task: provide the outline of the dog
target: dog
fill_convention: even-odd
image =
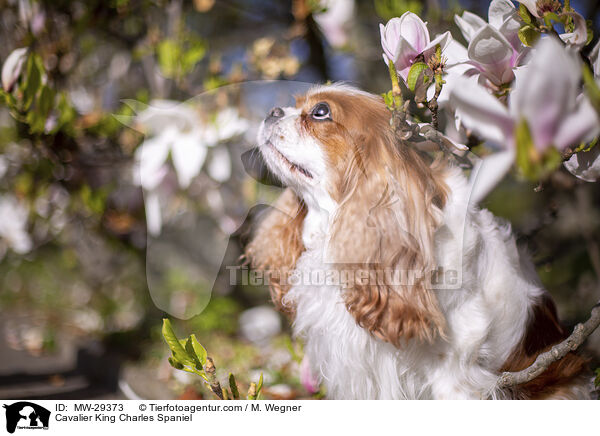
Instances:
[[[324,386],[330,399],[581,399],[590,397],[585,376],[586,359],[572,352],[531,381],[512,388],[498,388],[498,378],[502,372],[522,370],[533,363],[537,355],[567,337],[559,322],[553,301],[542,287],[529,258],[518,251],[510,226],[469,201],[470,185],[460,169],[442,160],[435,160],[396,139],[390,123],[391,113],[381,98],[345,84],[317,86],[296,99],[295,107],[273,108],[258,131],[258,147],[270,171],[287,187],[274,206],[259,221],[244,252],[252,268],[266,272],[274,305],[293,320],[293,333],[303,339],[310,368]]]

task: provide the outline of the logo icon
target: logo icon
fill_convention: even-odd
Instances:
[[[22,401],[8,405],[2,405],[6,410],[6,428],[9,433],[14,433],[16,429],[48,429],[50,416],[51,412],[43,407],[31,402]]]

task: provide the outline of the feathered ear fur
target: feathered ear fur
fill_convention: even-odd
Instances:
[[[329,248],[329,252],[338,268],[345,269],[341,274],[349,279],[344,294],[346,306],[358,324],[379,338],[400,347],[403,339],[431,340],[438,334],[443,335],[445,320],[430,286],[429,276],[436,267],[434,256],[433,235],[440,222],[448,188],[443,181],[443,166],[438,163],[429,164],[411,148],[403,146],[396,147],[390,131],[385,131],[377,138],[361,139],[354,149],[354,161],[340,183],[340,206],[334,220]]]
[[[302,226],[306,211],[305,205],[289,187],[282,194],[273,206],[259,222],[257,227],[254,231],[252,238],[245,248],[245,256],[252,268],[263,271],[269,280],[271,297],[277,309],[293,318],[294,308],[284,305],[282,301],[289,288],[284,282],[285,275],[294,269],[296,262],[304,250],[302,239]]]

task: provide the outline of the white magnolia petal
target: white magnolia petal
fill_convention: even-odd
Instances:
[[[542,151],[553,142],[554,136],[564,117],[575,109],[580,77],[581,68],[575,53],[564,48],[558,40],[550,38],[544,38],[536,45],[534,53],[527,67],[520,76],[518,85],[511,94],[509,104],[511,113],[515,119],[525,118],[528,122],[535,145]]]
[[[162,168],[164,163],[167,159],[171,144],[176,132],[174,129],[168,129],[159,136],[145,140],[138,148],[135,154],[135,158],[137,165],[136,183],[138,183],[146,189],[151,190],[155,188],[162,180],[165,174]]]
[[[158,194],[155,190],[144,192],[144,201],[146,218],[147,228],[148,233],[153,236],[157,236],[160,234],[162,226],[162,219],[161,208]]]
[[[471,186],[471,195],[469,201],[470,204],[477,204],[483,200],[502,180],[511,168],[515,159],[515,149],[509,149],[484,157],[477,163],[472,171],[470,182]]]
[[[455,39],[451,38],[448,42],[443,54],[447,59],[446,65],[446,69],[457,68],[463,67],[465,70],[469,67],[462,64],[468,60],[468,55],[467,48],[457,41]]]
[[[347,25],[354,15],[354,0],[329,0],[321,3],[326,7],[326,11],[321,13],[317,13],[313,15],[314,19],[320,27],[328,42],[334,47],[341,47],[345,45],[348,39]]]
[[[490,4],[488,11],[488,20],[490,24],[494,27],[498,29],[508,20],[514,17],[517,12],[513,4],[510,0],[493,0]]]
[[[567,147],[579,145],[582,142],[588,142],[600,133],[600,120],[596,111],[586,97],[581,95],[577,103],[577,109],[562,119],[553,142],[556,147],[561,150]]]
[[[405,12],[400,18],[400,34],[419,54],[426,48],[430,41],[429,32],[425,23],[415,14],[411,12]]]
[[[179,184],[184,189],[188,187],[194,177],[198,175],[205,160],[207,152],[207,148],[202,141],[202,138],[198,130],[190,133],[181,135],[176,139],[172,146],[172,160],[176,171]]]
[[[583,16],[578,13],[574,11],[566,12],[562,13],[569,16],[573,19],[574,27],[573,32],[565,33],[560,35],[560,37],[563,41],[576,48],[576,49],[580,49],[584,47],[587,41],[588,34],[587,33],[587,26],[586,21]]]
[[[456,109],[456,113],[460,118],[463,125],[467,128],[472,130],[481,137],[488,140],[502,148],[509,147],[512,140],[512,133],[514,129],[514,122],[509,115],[507,109],[494,97],[488,93],[486,89],[476,84],[472,79],[463,78],[457,78],[455,85],[450,92],[450,105]]]
[[[197,114],[191,107],[176,101],[159,99],[157,100],[152,100],[148,106],[136,116],[136,123],[144,127],[144,130],[151,135],[159,135],[166,129],[170,127],[183,131],[192,130],[199,122]]]
[[[534,16],[538,18],[540,18],[540,14],[538,13],[537,6],[537,0],[516,0],[520,3],[526,6],[530,13]]]
[[[423,53],[426,59],[431,56],[435,53],[435,48],[439,45],[443,53],[447,47],[452,39],[451,32],[447,31],[434,38],[423,50]]]
[[[5,91],[10,92],[20,75],[25,61],[27,57],[27,48],[20,48],[11,52],[6,59],[2,68],[1,76],[2,86]]]
[[[490,65],[501,64],[512,57],[513,52],[512,47],[506,39],[498,30],[487,24],[473,36],[468,48],[468,55],[470,59],[478,63]]]
[[[564,166],[570,173],[583,180],[589,182],[595,182],[600,180],[600,147],[596,146],[587,152],[580,152],[573,155],[568,161],[564,162]]]
[[[230,107],[218,112],[216,119],[216,125],[218,133],[218,137],[219,141],[224,141],[230,139],[243,133],[248,129],[249,125],[248,121],[240,117],[239,112],[235,109]]]
[[[442,108],[448,102],[451,90],[455,84],[457,78],[461,77],[472,67],[468,64],[464,63],[468,60],[467,49],[461,44],[455,40],[451,39],[443,53],[448,59],[444,77],[445,83],[438,98],[438,103]],[[428,90],[428,99],[432,98],[436,88],[432,85]]]
[[[30,237],[26,230],[29,211],[26,205],[18,200],[13,195],[4,195],[0,197],[0,237],[6,241],[13,251],[17,253],[22,254],[29,252],[33,245]]]
[[[384,54],[384,58],[391,60],[395,63],[397,59],[395,57],[398,50],[398,45],[401,38],[400,31],[400,18],[396,17],[388,21],[388,22],[384,27],[381,23],[380,25],[381,43]]]
[[[511,45],[516,52],[521,53],[528,49],[521,42],[518,35],[519,30],[523,24],[520,18],[515,11],[512,16],[511,16],[498,27],[499,32],[502,34]]]
[[[589,56],[590,62],[592,66],[594,74],[596,77],[600,77],[600,40],[599,40],[592,50]]]
[[[457,25],[461,31],[467,42],[470,42],[475,33],[487,24],[482,18],[475,14],[468,11],[465,11],[462,16],[455,15],[454,20]]]
[[[388,25],[391,29],[393,19],[394,20],[399,20],[399,18],[394,18],[388,22],[385,26],[383,24],[379,24],[381,45],[384,52],[384,60],[387,64],[388,60],[392,60],[392,62],[395,62],[394,56],[396,52],[397,44],[398,39],[394,36],[387,37]],[[390,34],[395,33],[390,30]]]
[[[211,159],[208,165],[207,171],[211,178],[212,178],[218,182],[222,183],[228,180],[231,176],[231,159],[228,150],[224,147],[216,147],[213,152]]]

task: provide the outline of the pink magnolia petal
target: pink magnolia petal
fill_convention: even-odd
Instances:
[[[510,149],[495,153],[485,157],[478,162],[473,169],[470,182],[472,187],[469,202],[471,204],[477,204],[483,200],[500,182],[508,172],[512,166],[515,159],[515,149]]]
[[[439,35],[424,48],[422,52],[425,58],[426,59],[431,56],[435,53],[435,48],[439,45],[443,53],[452,39],[450,32],[448,31]]]
[[[577,104],[577,109],[562,120],[553,142],[556,147],[561,151],[567,147],[579,145],[582,142],[586,142],[592,139],[600,133],[600,120],[597,113],[585,96],[581,95]]]
[[[506,22],[509,20],[514,19],[515,15],[518,16],[518,13],[513,4],[510,0],[493,0],[490,4],[488,11],[488,20],[490,24],[494,27],[498,29]]]
[[[401,35],[419,54],[426,48],[430,41],[428,30],[425,23],[415,14],[411,12],[405,12],[400,19],[400,29]]]
[[[383,24],[379,24],[380,29],[381,41],[382,48],[384,52],[384,59],[386,58],[395,61],[394,56],[396,51],[398,38],[390,36],[389,38],[386,36],[387,26],[391,26],[391,19],[385,27]],[[390,33],[394,33],[391,31],[390,29]]]
[[[596,146],[591,150],[587,152],[580,152],[573,155],[568,161],[564,163],[565,168],[572,174],[578,178],[588,182],[595,182],[600,180],[600,147]]]
[[[512,46],[498,30],[487,24],[474,35],[474,36],[468,47],[468,54],[470,59],[481,64],[500,64],[505,62],[511,58],[513,54]]]
[[[511,94],[509,105],[511,113],[515,119],[526,118],[535,144],[539,150],[543,150],[551,144],[558,129],[566,115],[575,109],[581,70],[579,62],[574,53],[565,49],[559,41],[551,37],[542,39],[536,46],[534,54],[527,67],[519,76],[519,83]]]
[[[27,48],[26,47],[13,50],[6,59],[2,67],[1,78],[3,88],[6,92],[10,92],[18,79],[21,73],[24,63],[27,58]]]
[[[400,72],[401,76],[406,80],[408,70],[413,63],[416,57],[420,54],[408,41],[401,37],[398,45],[397,50],[394,56],[396,69]]]
[[[465,11],[462,16],[455,15],[454,20],[457,25],[461,31],[467,42],[470,42],[475,33],[487,24],[482,18],[475,14],[467,11]]]
[[[507,110],[495,97],[488,93],[486,89],[478,85],[473,79],[459,78],[458,77],[450,93],[450,104],[456,109],[456,113],[460,118],[465,127],[473,131],[480,136],[503,148],[507,148],[511,146],[512,138],[514,127],[514,123]]]
[[[521,26],[522,26],[522,22],[519,17],[516,11],[513,16],[510,17],[503,22],[498,28],[499,31],[506,39],[511,45],[516,52],[520,53],[527,49],[521,42],[518,36],[518,32]]]
[[[319,384],[318,377],[316,377],[312,371],[311,367],[310,362],[307,356],[304,357],[300,365],[300,380],[303,386],[309,394],[313,394],[319,392]]]
[[[579,50],[586,44],[587,40],[587,28],[586,21],[583,16],[582,16],[576,12],[573,11],[569,12],[564,12],[563,15],[567,15],[573,18],[574,28],[573,32],[561,34],[560,38],[565,42]]]
[[[501,33],[490,25],[487,24],[475,34],[468,47],[468,55],[472,62],[478,65],[478,67],[490,81],[497,85],[508,83],[514,78],[512,71],[512,63],[514,51],[511,45]]]

